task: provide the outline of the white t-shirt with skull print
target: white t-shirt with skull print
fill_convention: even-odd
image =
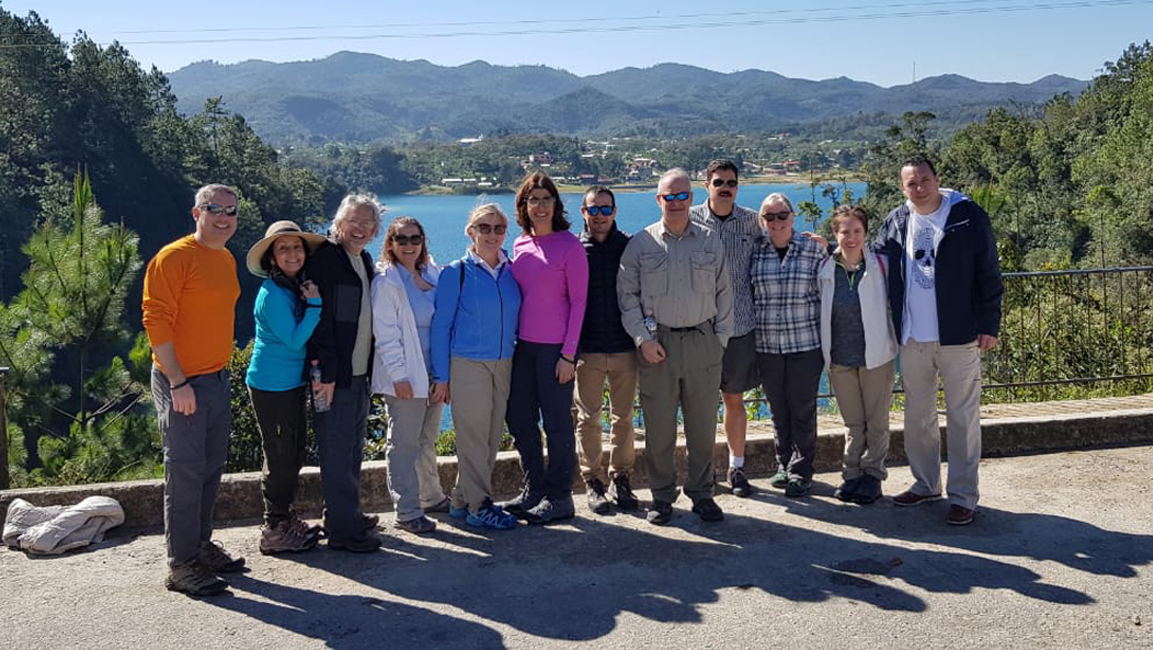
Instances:
[[[934,342],[939,340],[939,326],[937,312],[937,299],[935,291],[936,253],[944,232],[944,227],[951,209],[953,190],[941,189],[942,203],[936,211],[927,215],[918,214],[912,203],[907,203],[910,210],[905,249],[906,258],[906,274],[904,308],[901,338],[902,345],[911,341],[919,342]]]

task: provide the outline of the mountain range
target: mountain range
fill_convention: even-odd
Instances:
[[[1079,94],[1089,82],[1051,74],[1030,84],[981,82],[957,75],[938,76],[887,88],[842,77],[817,81],[792,78],[759,69],[725,73],[669,62],[646,68],[626,68],[586,77],[543,66],[495,66],[480,60],[449,68],[423,60],[402,61],[371,54],[340,52],[323,59],[285,63],[254,60],[225,65],[209,61],[191,64],[168,75],[182,113],[197,113],[209,97],[222,96],[227,109],[242,114],[261,136],[276,144],[301,143],[391,141],[425,138],[446,140],[495,132],[544,132],[566,135],[663,135],[671,137],[693,134],[788,130],[836,118],[928,110],[943,116],[976,116],[997,105],[1042,103],[1060,93]]]

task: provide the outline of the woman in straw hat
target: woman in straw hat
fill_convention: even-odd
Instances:
[[[306,345],[319,320],[321,300],[318,288],[301,274],[309,255],[325,239],[321,235],[303,232],[293,221],[278,221],[268,227],[265,237],[251,248],[247,256],[247,267],[252,274],[265,278],[256,298],[254,309],[256,335],[246,381],[261,435],[264,460],[262,487],[265,509],[259,549],[264,554],[304,551],[315,547],[320,531],[303,522],[291,508],[297,488],[299,472],[303,462],[307,429],[305,363]]]

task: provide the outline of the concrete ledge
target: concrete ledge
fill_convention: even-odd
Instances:
[[[1153,443],[1153,410],[1145,408],[1062,415],[989,419],[982,421],[983,449],[985,457],[1020,455],[1076,449]],[[163,480],[139,481],[0,491],[0,507],[6,512],[9,502],[18,497],[38,506],[74,504],[93,494],[116,498],[124,508],[128,528],[163,525]],[[214,516],[221,521],[258,519],[263,511],[259,472],[224,475]],[[770,423],[750,422],[746,454],[746,472],[753,477],[766,476],[776,471],[775,448]],[[384,461],[369,461],[363,465],[361,491],[363,508],[371,513],[391,509]],[[521,487],[522,477],[516,452],[499,453],[493,477],[494,493],[499,497],[514,495]],[[845,434],[844,428],[823,430],[818,438],[816,471],[835,471],[840,468]],[[302,471],[297,508],[308,517],[319,517],[322,505],[319,469],[310,466]],[[896,465],[905,463],[902,426],[894,424],[888,463]],[[444,457],[439,460],[441,484],[450,487],[456,479],[456,457]],[[638,445],[636,466],[631,477],[634,487],[647,487],[643,445]],[[714,451],[714,466],[720,478],[727,468],[727,447],[720,436]],[[677,466],[682,478],[686,467],[685,447],[681,443],[677,449]],[[574,475],[574,487],[581,488],[579,475]],[[942,424],[943,449],[946,429]]]

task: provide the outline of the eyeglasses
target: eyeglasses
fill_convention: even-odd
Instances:
[[[688,200],[691,192],[682,192],[678,193],[671,193],[667,194],[659,195],[665,202],[680,201]]]
[[[599,215],[610,216],[615,210],[615,206],[597,206],[585,206],[584,209],[590,216],[601,216]]]
[[[787,219],[794,213],[790,210],[779,212],[766,212],[761,214],[762,218],[767,221],[780,220],[782,221]]]
[[[736,188],[738,185],[738,180],[734,179],[725,180],[720,178],[714,178],[711,182],[712,187],[718,188],[724,186],[731,188]]]
[[[502,224],[494,225],[483,223],[474,224],[474,228],[482,234],[486,235],[491,234],[504,235],[507,230],[507,226]]]
[[[236,216],[238,207],[235,205],[225,206],[213,203],[207,203],[198,207],[211,214],[216,215]]]
[[[551,196],[547,197],[529,197],[526,201],[527,205],[535,207],[538,206],[552,206],[555,202],[555,198]]]
[[[423,243],[424,237],[419,234],[408,235],[398,234],[393,237],[393,241],[397,244],[403,246],[411,244],[412,245],[419,245]]]

